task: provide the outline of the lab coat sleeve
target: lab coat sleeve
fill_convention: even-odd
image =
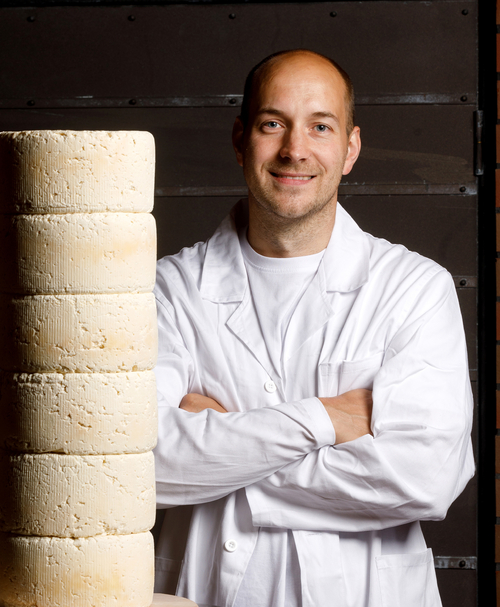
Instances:
[[[473,407],[462,321],[454,285],[450,276],[442,270],[432,278],[386,349],[384,363],[374,378],[373,391],[372,435],[367,435],[337,446],[323,446],[246,489],[254,525],[279,528],[352,532],[381,529],[418,520],[443,519],[452,501],[459,495],[474,472],[474,467],[470,437]]]
[[[157,504],[160,509],[179,505],[204,503],[221,498],[236,490],[261,480],[311,451],[335,442],[335,433],[322,405],[315,397],[292,403],[237,413],[219,413],[210,409],[199,413],[191,413],[177,408],[184,394],[191,391],[192,379],[197,370],[169,313],[170,303],[161,297],[158,302],[158,320],[159,340],[162,345],[156,369],[159,403],[159,440],[155,452]]]

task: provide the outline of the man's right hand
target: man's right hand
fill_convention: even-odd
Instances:
[[[225,414],[228,411],[224,408],[215,400],[197,393],[189,393],[182,398],[179,408],[190,412],[198,413],[207,409],[211,409]]]
[[[367,389],[355,389],[335,397],[320,398],[333,424],[336,434],[336,440],[335,444],[339,444],[353,440],[367,434],[372,434],[371,429],[371,417],[373,401],[372,398],[372,391]]]

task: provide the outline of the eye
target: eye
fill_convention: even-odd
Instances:
[[[268,121],[263,124],[264,128],[265,127],[275,130],[279,127],[280,127],[280,124],[276,121]]]
[[[323,124],[317,124],[319,125],[315,125],[314,129],[318,132],[323,133],[330,129],[329,128],[327,125]]]

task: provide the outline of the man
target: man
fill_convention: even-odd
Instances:
[[[463,331],[453,280],[442,267],[416,254],[362,232],[336,201],[341,175],[349,173],[360,152],[360,131],[353,124],[352,89],[348,76],[328,58],[301,49],[269,57],[252,71],[247,81],[241,116],[235,121],[233,144],[249,188],[248,202],[240,202],[210,240],[159,262],[157,288],[160,348],[157,372],[159,396],[159,444],[156,450],[158,507],[194,505],[185,549],[181,544],[183,508],[168,509],[157,551],[157,591],[164,593],[180,568],[177,593],[197,602],[225,607],[435,607],[440,605],[431,550],[427,549],[418,520],[441,519],[473,473],[470,439],[472,404]]]

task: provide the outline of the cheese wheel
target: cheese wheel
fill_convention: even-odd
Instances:
[[[30,373],[43,372],[107,372],[148,370],[154,367],[157,355],[157,333],[155,300],[152,293],[137,294],[89,295],[42,295],[13,297],[6,295],[0,296],[0,368],[5,370]]]
[[[2,279],[0,286],[2,292],[26,294],[76,293],[115,293],[152,291],[155,279],[156,253],[156,234],[154,217],[148,213],[77,213],[58,215],[0,215],[0,258],[2,262]]]
[[[0,132],[0,208],[3,213],[60,213],[117,211],[122,212],[148,212],[152,210],[154,195],[154,168],[155,154],[153,137],[149,132],[127,131],[36,131]]]
[[[149,451],[155,447],[157,434],[156,383],[153,371],[123,373],[19,374],[0,373],[0,447],[12,451],[37,453],[56,452],[71,454],[104,454],[137,453]]]
[[[154,548],[151,533],[146,533],[118,536],[103,535],[90,538],[74,539],[29,537],[0,534],[0,604],[5,607],[149,607],[153,599],[154,572],[153,567]]]
[[[0,503],[0,530],[25,535],[68,537],[87,537],[100,534],[124,534],[144,532],[153,527],[155,515],[155,496],[154,457],[152,451],[142,454],[102,455],[25,454],[0,456],[0,479],[2,483],[3,497]]]

